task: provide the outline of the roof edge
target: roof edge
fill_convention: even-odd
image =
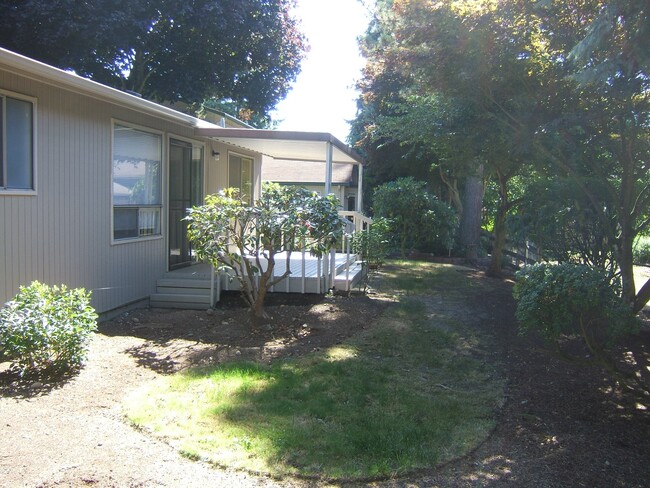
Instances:
[[[89,96],[118,104],[126,108],[173,119],[195,127],[218,127],[216,125],[157,103],[108,86],[22,55],[0,47],[0,64],[5,64],[7,70],[19,76],[26,76],[53,85]]]
[[[330,133],[324,132],[315,132],[293,131],[262,129],[253,129],[255,130],[232,128],[211,127],[209,128],[197,128],[196,133],[201,136],[214,137],[253,139],[280,140],[290,140],[310,142],[323,142],[330,143],[342,152],[360,164],[365,164],[361,155],[349,146],[338,139]]]

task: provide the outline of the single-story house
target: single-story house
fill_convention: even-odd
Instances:
[[[35,280],[92,290],[94,308],[102,314],[133,305],[145,305],[157,289],[159,280],[170,272],[195,263],[183,220],[188,207],[201,203],[205,195],[230,186],[240,187],[252,199],[260,194],[263,160],[278,159],[324,163],[327,183],[331,185],[332,166],[337,163],[361,166],[360,156],[330,134],[274,131],[223,127],[78,76],[0,48],[0,223],[3,231],[0,240],[0,305],[15,296],[19,287]]]

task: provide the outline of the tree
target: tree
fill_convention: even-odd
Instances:
[[[535,53],[540,46],[534,42],[539,30],[531,20],[518,10],[522,6],[516,1],[489,2],[403,0],[394,2],[382,16],[384,28],[393,34],[377,49],[371,49],[373,67],[365,72],[365,88],[382,91],[385,79],[400,79],[402,85],[386,110],[375,118],[374,132],[386,139],[391,136],[405,144],[420,144],[436,155],[436,165],[461,216],[460,237],[469,259],[476,259],[485,179],[494,179],[497,183],[499,200],[493,220],[495,237],[489,271],[494,274],[500,273],[502,252],[506,241],[506,216],[520,201],[511,197],[510,183],[534,159],[530,150],[536,113],[535,108],[544,85],[543,64]]]
[[[573,179],[591,203],[591,209],[605,230],[621,277],[623,300],[638,312],[650,298],[650,280],[637,294],[634,280],[632,251],[635,238],[647,230],[650,223],[650,130],[650,57],[645,47],[650,41],[650,26],[647,2],[641,0],[625,1],[590,1],[576,12],[580,21],[577,27],[578,40],[572,39],[550,38],[551,48],[563,54],[567,90],[556,91],[553,99],[560,112],[552,122],[545,125],[537,134],[537,147],[544,152],[554,169]],[[604,211],[597,193],[604,186],[611,202],[608,213]],[[557,6],[548,5],[544,11],[547,18],[557,17]],[[591,177],[602,183],[594,187],[579,183]]]
[[[138,92],[146,98],[159,101],[199,102],[206,98],[231,99],[258,113],[265,114],[286,94],[298,73],[305,48],[304,38],[298,30],[296,21],[288,12],[294,0],[162,0],[158,1],[94,0],[82,2],[74,0],[0,0],[0,46],[120,89]]]
[[[316,255],[323,255],[331,249],[342,235],[343,224],[338,214],[339,203],[334,195],[324,197],[303,188],[279,185],[270,183],[264,186],[262,195],[253,206],[248,206],[248,201],[241,198],[236,189],[230,189],[206,197],[205,205],[191,209],[187,218],[189,239],[193,244],[198,258],[208,260],[217,270],[231,270],[241,287],[242,296],[250,307],[254,323],[267,317],[263,307],[267,291],[290,275],[290,264],[291,252],[306,246]],[[278,277],[274,275],[276,253],[287,251],[286,271]]]

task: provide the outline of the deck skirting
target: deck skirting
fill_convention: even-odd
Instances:
[[[240,285],[232,271],[215,272],[210,264],[199,263],[194,265],[165,273],[157,282],[157,292],[150,297],[150,306],[162,308],[182,308],[205,309],[214,307],[219,300],[222,291],[239,291]],[[275,293],[300,293],[323,294],[332,289],[343,291],[350,291],[361,281],[365,273],[365,267],[354,254],[342,253],[333,253],[325,258],[318,258],[302,252],[292,252],[289,262],[291,272],[289,276],[272,287],[268,292]],[[287,253],[278,253],[275,258],[274,276],[278,277],[285,273],[287,266]],[[267,260],[260,258],[260,264],[264,270]],[[248,258],[254,262],[254,257]]]

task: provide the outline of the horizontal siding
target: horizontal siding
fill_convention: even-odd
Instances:
[[[107,311],[147,297],[155,291],[156,280],[167,270],[166,205],[163,214],[163,238],[111,245],[111,118],[161,131],[168,135],[195,139],[192,128],[93,99],[0,70],[0,88],[37,98],[37,196],[0,195],[0,218],[3,231],[0,244],[0,304],[17,294],[19,286],[38,280],[50,284],[65,284],[71,287],[85,287],[93,292],[93,304],[99,312]],[[206,192],[215,192],[225,180],[225,157],[216,162],[211,156],[212,146],[226,156],[227,148],[214,143],[206,145]]]

